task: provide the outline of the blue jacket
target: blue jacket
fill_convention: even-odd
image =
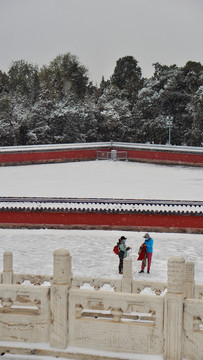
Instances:
[[[152,253],[153,251],[153,240],[151,237],[148,241],[146,238],[145,243],[147,246],[147,252]]]

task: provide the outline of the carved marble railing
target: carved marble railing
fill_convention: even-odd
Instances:
[[[103,350],[117,352],[134,352],[149,354],[162,354],[164,338],[163,333],[164,297],[159,297],[117,292],[108,292],[104,291],[96,292],[89,290],[83,290],[71,289],[69,293],[70,305],[69,345],[77,347],[85,347],[99,350]]]
[[[97,291],[102,290],[114,291],[119,292],[117,291],[122,291],[122,284],[126,281],[123,279],[99,278],[87,277],[77,276],[79,277],[74,277],[72,280],[72,288],[81,289],[86,289],[90,288]],[[142,281],[132,280],[132,293],[141,294],[145,292],[155,295],[164,295],[167,289],[167,283],[162,282],[148,281]]]
[[[167,289],[167,282],[161,282],[143,281],[135,281],[134,279],[132,286],[132,292],[138,294],[144,293],[146,290],[152,294],[159,295],[164,295]]]
[[[0,337],[1,341],[22,341],[22,335],[24,340],[30,343],[37,342],[49,342],[49,346],[64,350],[69,346],[86,347],[103,350],[140,353],[163,354],[164,359],[181,360],[183,351],[186,359],[191,360],[190,354],[195,353],[194,360],[202,360],[203,348],[203,285],[195,285],[194,276],[194,263],[185,261],[183,257],[173,257],[168,260],[167,282],[150,281],[148,277],[146,281],[138,281],[133,279],[132,264],[132,258],[125,258],[123,276],[119,278],[73,277],[71,257],[68,250],[62,249],[54,251],[53,276],[26,274],[13,274],[12,252],[4,252],[3,263],[3,271],[0,275]],[[45,325],[42,336],[40,336],[40,330]],[[185,342],[181,341],[183,333],[185,337]],[[195,338],[195,346],[191,345]]]
[[[124,261],[124,273],[121,279],[104,278],[84,277],[74,277],[72,280],[72,288],[80,289],[87,288],[91,288],[95,290],[106,290],[107,286],[109,290],[116,291],[128,292],[138,294],[144,294],[144,293],[162,296],[166,294],[168,286],[167,282],[150,281],[148,280],[146,281],[134,280],[132,274],[132,259],[127,257]],[[195,285],[194,276],[194,262],[185,262],[185,297],[192,298],[203,299],[203,286],[199,286]]]
[[[184,317],[184,358],[187,359],[199,360],[203,359],[203,301],[195,299],[186,299],[184,303],[184,313],[183,311]]]
[[[13,342],[14,340],[20,342],[49,342],[50,315],[50,304],[49,295],[50,291],[49,287],[34,286],[23,286],[11,284],[0,284],[0,337],[1,341],[8,341]]]
[[[3,271],[0,275],[0,283],[3,284],[8,284],[29,285],[50,285],[53,279],[53,276],[36,274],[15,274],[13,271],[13,256],[11,252],[5,252],[3,255]]]
[[[167,282],[148,281],[150,280],[144,281],[134,280],[132,274],[132,258],[126,258],[124,261],[124,272],[123,277],[119,279],[113,278],[87,277],[81,276],[71,277],[71,288],[82,289],[88,287],[97,291],[101,290],[105,290],[119,292],[127,292],[139,294],[147,293],[157,295],[164,295],[167,290]],[[3,263],[4,267],[2,273],[0,273],[0,283],[30,285],[43,285],[50,286],[53,280],[53,276],[36,274],[13,274],[13,258],[11,252],[5,252],[3,258]],[[202,299],[203,295],[203,286],[195,286],[194,275],[194,262],[186,262],[185,267],[185,294],[187,298],[193,298]]]
[[[108,286],[108,290],[117,291],[122,291],[122,283],[120,279],[103,278],[99,278],[87,277],[77,276],[79,277],[73,277],[72,282],[72,288],[80,289],[81,288],[88,285],[90,287],[95,290],[99,290],[104,289]]]
[[[10,275],[10,282],[6,281],[5,276],[6,275],[5,272],[1,272],[0,275],[0,284],[9,283],[20,285],[40,285],[45,286],[43,285],[49,286],[51,283],[53,279],[53,276],[49,275],[30,274],[15,274],[13,273],[11,277]]]
[[[53,279],[53,276],[46,275],[32,274],[13,274],[13,284],[30,285],[44,285],[49,286],[51,283]]]

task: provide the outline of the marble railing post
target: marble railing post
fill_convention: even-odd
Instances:
[[[171,257],[168,261],[168,289],[165,298],[164,335],[165,339],[164,360],[182,360],[182,342],[183,320],[183,306],[185,290],[185,261],[183,257]]]
[[[123,266],[123,270],[122,287],[122,292],[126,292],[131,293],[132,291],[132,282],[133,278],[132,273],[132,257],[126,257],[124,260]]]
[[[185,288],[185,297],[188,298],[194,298],[195,285],[194,276],[195,271],[194,268],[194,262],[186,262],[186,271]]]
[[[71,270],[71,257],[69,251],[62,249],[54,251],[54,264],[53,281],[51,285],[51,305],[51,313],[50,336],[50,346],[65,349],[68,343],[68,317],[69,303],[68,296],[69,290],[71,286],[72,275]]]
[[[3,265],[2,282],[4,284],[12,284],[13,282],[13,256],[12,252],[4,252],[3,257]]]

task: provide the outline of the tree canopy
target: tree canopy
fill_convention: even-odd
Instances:
[[[170,66],[154,63],[154,75],[148,79],[142,77],[142,71],[136,59],[132,56],[125,56],[117,60],[113,73],[107,81],[103,77],[99,86],[93,85],[88,76],[88,69],[80,63],[78,58],[70,53],[58,56],[42,68],[22,60],[16,61],[11,64],[8,73],[0,72],[0,146],[13,145],[60,143],[104,141],[146,142],[164,144],[168,142],[167,116],[172,117],[173,121],[171,132],[171,144],[184,145],[203,146],[203,65],[199,62],[189,61],[182,67],[178,67],[174,64]]]

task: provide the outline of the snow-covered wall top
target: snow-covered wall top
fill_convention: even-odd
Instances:
[[[203,166],[203,147],[192,147],[168,145],[161,145],[145,144],[129,143],[115,142],[111,141],[109,142],[87,143],[57,144],[7,147],[0,147],[0,165],[14,165],[32,163],[45,163],[52,162],[75,161],[89,160],[104,159],[137,161],[173,164],[179,164]],[[98,156],[99,151],[101,156],[99,158]],[[117,156],[115,153],[116,150]]]
[[[111,141],[109,142],[83,143],[60,144],[30,145],[16,146],[0,147],[0,153],[9,152],[43,151],[60,150],[86,149],[110,148],[114,149],[118,148],[122,148],[123,150],[128,149],[140,149],[149,151],[154,150],[176,152],[183,152],[196,153],[203,154],[203,147],[180,146],[170,145],[149,144],[137,143],[133,143],[115,142]]]

